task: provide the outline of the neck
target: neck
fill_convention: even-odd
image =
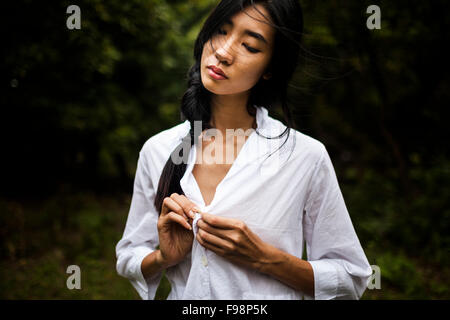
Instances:
[[[211,125],[222,132],[226,132],[226,129],[243,129],[244,131],[251,128],[256,128],[256,121],[255,117],[249,114],[247,110],[248,92],[243,94],[229,95],[213,95],[211,99]]]

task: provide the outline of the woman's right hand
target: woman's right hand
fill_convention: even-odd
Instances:
[[[198,211],[195,204],[183,195],[173,193],[171,196],[164,199],[160,215],[157,224],[161,257],[163,265],[169,267],[177,264],[191,251],[193,241],[192,222],[193,216],[192,212]]]

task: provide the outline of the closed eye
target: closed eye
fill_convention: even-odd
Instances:
[[[248,51],[252,53],[256,53],[260,52],[260,50],[253,48],[245,44],[243,44],[247,49]]]
[[[254,48],[247,45],[248,44],[243,43],[243,45],[248,51],[252,53],[257,53],[261,51],[259,50]],[[217,33],[221,35],[226,35],[226,31],[225,31],[222,29],[218,29]]]

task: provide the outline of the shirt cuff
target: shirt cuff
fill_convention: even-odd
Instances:
[[[326,300],[335,299],[337,296],[338,281],[338,277],[336,268],[333,263],[326,260],[317,260],[315,261],[308,261],[311,265],[313,270],[314,276],[314,297],[306,295],[304,297],[305,300]]]
[[[159,272],[146,279],[142,272],[141,265],[144,258],[148,255],[155,251],[150,248],[140,246],[133,249],[134,260],[133,275],[134,275],[133,280],[130,280],[133,286],[137,291],[143,300],[153,300],[160,282],[162,276],[162,272]]]

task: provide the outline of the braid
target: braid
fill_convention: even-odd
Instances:
[[[190,69],[188,73],[188,87],[183,96],[181,102],[181,121],[189,120],[190,124],[190,132],[183,138],[181,143],[174,149],[164,167],[160,178],[154,202],[155,207],[159,210],[161,210],[164,198],[169,196],[173,193],[184,194],[180,185],[180,181],[186,171],[187,165],[187,159],[190,149],[198,138],[194,136],[194,121],[201,121],[202,125],[202,131],[211,128],[209,123],[211,112],[209,102],[209,94],[202,84],[200,72],[200,64],[196,63]],[[181,156],[183,160],[180,164],[176,164],[171,160]],[[183,149],[183,146],[188,147]]]

